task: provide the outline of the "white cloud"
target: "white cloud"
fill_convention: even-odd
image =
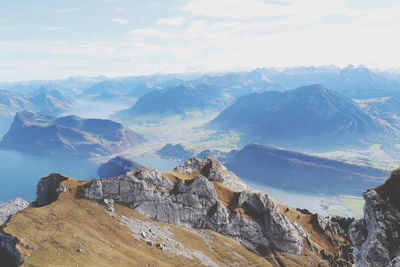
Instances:
[[[75,7],[71,8],[66,8],[58,9],[57,12],[60,13],[64,13],[68,14],[69,13],[73,13],[81,11],[83,9],[80,7]]]
[[[184,39],[191,39],[198,38],[204,35],[206,31],[207,24],[206,21],[202,20],[197,20],[192,22],[191,22],[187,28],[186,29],[182,37]]]
[[[208,17],[220,18],[249,19],[259,17],[277,16],[284,15],[289,15],[292,13],[291,9],[284,5],[280,5],[268,4],[260,0],[217,0],[219,1],[211,0],[190,0],[184,5],[183,10],[192,14],[196,15],[200,15]]]
[[[179,38],[177,34],[171,32],[163,31],[153,28],[142,28],[140,29],[134,30],[130,32],[131,36],[131,39],[136,40],[142,40],[150,38],[152,39],[156,38],[157,39],[175,39]]]
[[[47,26],[42,29],[45,31],[53,32],[62,31],[67,31],[67,28],[62,26]]]
[[[111,21],[121,25],[128,23],[128,20],[126,19],[118,18],[115,18],[111,19]]]
[[[180,26],[185,22],[185,18],[181,17],[173,17],[169,18],[161,18],[157,20],[157,24],[161,25],[176,26]]]
[[[130,31],[128,36],[109,36],[100,28],[97,33],[104,33],[100,42],[90,35],[86,41],[66,39],[62,42],[41,39],[22,42],[0,42],[0,57],[11,60],[0,62],[0,79],[8,79],[22,77],[48,78],[42,75],[67,76],[73,74],[147,74],[156,72],[213,71],[248,69],[264,66],[282,66],[335,64],[341,66],[351,64],[382,68],[399,67],[400,55],[397,51],[400,46],[400,36],[395,34],[393,29],[400,28],[400,6],[376,9],[352,9],[344,5],[344,0],[289,0],[282,4],[267,4],[260,0],[203,0],[199,1],[189,0],[170,17],[151,18],[140,28]],[[69,24],[63,24],[67,28],[51,25],[42,25],[42,29],[48,31],[62,31],[68,29]],[[335,20],[325,23],[323,18],[331,15],[348,18],[337,24]],[[112,22],[126,25],[127,20],[123,18],[114,18]],[[112,12],[125,10],[116,10],[111,6]],[[36,64],[41,65],[36,70]]]
[[[123,7],[118,7],[114,9],[118,12],[124,12],[127,10]]]

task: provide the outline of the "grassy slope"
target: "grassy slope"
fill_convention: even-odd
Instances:
[[[61,194],[57,201],[47,206],[39,208],[28,208],[12,216],[10,220],[5,224],[3,231],[12,235],[22,241],[18,246],[26,257],[24,266],[165,266],[200,265],[200,261],[170,254],[133,238],[129,229],[108,215],[104,207],[94,202],[76,197],[74,189],[70,192]],[[168,225],[175,235],[175,240],[181,242],[188,248],[201,251],[214,261],[222,266],[236,262],[242,265],[248,264],[256,266],[274,266],[267,263],[264,259],[249,251],[232,240],[212,231],[208,231],[213,237],[212,246],[216,249],[210,250],[202,238],[179,227],[164,223],[156,222],[160,225]],[[145,221],[154,221],[124,206],[115,205],[116,214],[131,217]],[[70,179],[65,182],[69,188],[73,188],[86,182]],[[84,248],[86,254],[77,252],[77,248]]]
[[[107,213],[105,207],[89,200],[80,198],[77,192],[77,187],[88,182],[69,179],[63,182],[63,186],[69,187],[69,192],[62,193],[57,201],[47,206],[39,208],[28,208],[12,216],[2,227],[4,232],[12,235],[19,240],[18,247],[25,259],[24,266],[188,266],[197,266],[202,264],[197,258],[190,259],[172,254],[158,249],[134,238],[127,227],[119,223],[118,219],[110,217]],[[206,242],[204,238],[181,227],[155,221],[127,207],[115,204],[115,213],[119,216],[133,217],[142,221],[148,221],[161,226],[169,226],[174,234],[174,239],[182,243],[186,248],[202,252],[209,258],[221,266],[230,266],[235,263],[239,266],[279,266],[283,263],[287,266],[304,266],[309,265],[308,258],[315,264],[319,264],[321,260],[317,253],[306,250],[301,256],[267,249],[260,251],[263,257],[252,252],[230,239],[212,231],[207,231],[211,238]],[[300,224],[309,234],[315,246],[319,249],[323,249],[329,253],[335,253],[336,249],[325,235],[315,230],[310,223],[310,215],[304,215],[291,208],[287,211],[283,211],[287,207],[282,205],[281,210],[284,215]],[[235,194],[221,184],[216,184],[217,194],[223,204],[229,206],[233,199]],[[171,172],[167,175],[171,179],[192,179],[177,173]],[[83,248],[86,253],[77,252],[78,248]]]

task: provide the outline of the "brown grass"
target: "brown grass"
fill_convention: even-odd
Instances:
[[[148,245],[143,241],[138,241],[132,237],[129,229],[108,215],[104,207],[92,201],[79,198],[76,192],[78,186],[83,185],[88,182],[69,179],[62,184],[72,190],[60,195],[58,200],[48,206],[37,208],[28,208],[14,215],[4,226],[4,232],[12,235],[28,246],[17,244],[25,258],[24,266],[78,266],[130,266],[200,266],[200,261],[196,259],[191,260],[181,256],[177,256]],[[115,210],[116,214],[148,220],[161,225],[168,225],[173,231],[177,240],[183,243],[185,247],[201,251],[221,266],[231,265],[235,262],[243,266],[268,266],[265,260],[232,240],[212,231],[207,231],[212,238],[210,242],[212,249],[208,247],[203,238],[180,227],[154,221],[127,207],[115,204]],[[83,248],[87,253],[78,253],[77,248]]]
[[[218,200],[232,211],[237,208],[237,204],[240,194],[239,192],[236,192],[230,189],[221,183],[219,182],[213,181],[214,187],[216,191]]]
[[[191,174],[185,174],[174,171],[169,171],[167,172],[162,172],[162,175],[167,178],[171,180],[172,182],[176,184],[177,183],[181,180],[191,180],[196,176],[200,174],[199,170]]]
[[[143,241],[139,241],[133,238],[129,229],[107,214],[105,207],[94,202],[80,197],[78,188],[89,182],[69,178],[61,184],[68,188],[68,192],[61,194],[57,201],[47,206],[38,208],[28,208],[15,214],[2,226],[4,232],[12,235],[21,241],[18,246],[25,260],[24,266],[198,266],[202,263],[197,259],[188,259],[182,256],[177,256],[148,245]],[[205,231],[209,237],[207,243],[203,238],[184,227],[177,226],[155,221],[125,206],[115,204],[115,214],[133,217],[143,221],[148,221],[163,226],[169,226],[174,234],[174,239],[182,243],[186,248],[203,252],[208,257],[221,266],[230,266],[235,263],[239,266],[308,266],[310,259],[316,267],[322,261],[318,253],[305,250],[301,256],[274,250],[270,248],[262,248],[258,250],[262,256],[253,253],[231,239],[209,230]],[[309,235],[312,242],[319,250],[323,249],[330,254],[336,254],[336,247],[330,242],[325,234],[320,232],[311,222],[311,215],[306,215],[278,203],[281,213],[291,220],[300,224]],[[237,208],[237,203],[240,193],[235,192],[218,182],[213,182],[219,201],[232,211],[239,211],[243,216],[250,217],[244,210]],[[180,180],[189,180],[198,174],[186,175],[173,171],[162,174],[176,183]],[[87,253],[78,253],[77,248],[83,248]]]
[[[281,213],[282,214],[290,219],[291,221],[296,222],[308,233],[310,238],[314,245],[319,251],[323,249],[328,253],[332,254],[332,255],[337,253],[337,248],[332,242],[328,240],[328,236],[322,232],[314,225],[311,222],[312,215],[304,214],[300,212],[295,209],[288,207],[280,203],[277,203]],[[343,238],[338,236],[334,236],[338,241],[343,242]]]

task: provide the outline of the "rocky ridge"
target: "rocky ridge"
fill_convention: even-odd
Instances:
[[[210,158],[201,159],[197,158],[191,158],[171,172],[163,173],[151,168],[134,172],[129,172],[120,176],[101,180],[97,179],[89,183],[82,188],[84,197],[99,201],[110,199],[128,206],[154,219],[176,225],[181,225],[203,229],[210,229],[236,240],[246,247],[256,252],[260,253],[267,248],[274,248],[282,251],[300,255],[306,250],[313,251],[317,250],[310,237],[302,226],[286,217],[274,200],[267,195],[253,189],[248,188],[237,176],[230,172],[217,160]],[[345,233],[334,223],[316,215],[312,218],[315,227],[329,235],[333,242],[335,235],[339,236]],[[344,255],[326,255],[326,258],[332,262]]]
[[[192,258],[207,266],[217,266],[220,261],[212,257],[205,250],[199,251],[188,248],[188,243],[177,242],[168,229],[184,229],[189,236],[200,235],[206,244],[210,244],[211,240],[206,233],[218,233],[230,240],[234,240],[265,260],[265,265],[282,266],[286,260],[291,262],[288,266],[309,264],[313,266],[352,266],[351,247],[344,232],[338,225],[316,214],[304,214],[278,203],[268,195],[248,187],[237,176],[230,172],[217,160],[210,158],[192,158],[168,173],[149,168],[131,171],[116,177],[86,181],[79,181],[57,174],[42,178],[38,184],[37,199],[34,204],[35,208],[30,208],[15,216],[2,228],[1,233],[5,235],[0,246],[0,251],[15,262],[23,262],[30,259],[30,255],[42,246],[43,241],[32,241],[34,231],[40,235],[42,230],[30,230],[27,234],[30,241],[25,246],[21,239],[24,235],[15,231],[16,227],[10,227],[24,219],[24,213],[30,218],[38,213],[61,225],[63,220],[57,219],[57,215],[64,217],[62,210],[74,205],[78,205],[70,211],[69,218],[85,206],[90,216],[103,216],[101,225],[91,219],[89,229],[108,223],[100,211],[104,207],[108,217],[122,225],[127,226],[137,240],[143,241],[159,250],[189,259]],[[74,251],[82,257],[87,257],[96,252],[84,241]],[[154,219],[153,223],[140,223],[139,216],[131,217],[127,215],[129,210],[149,219]],[[57,230],[58,235],[70,233],[72,225],[63,230]],[[63,209],[59,207],[63,201],[70,201]],[[76,218],[86,220],[84,216],[77,214]],[[215,247],[206,245],[210,251],[214,251]],[[170,226],[160,226],[160,222]],[[87,225],[81,224],[79,230]],[[103,230],[97,235],[107,233]]]
[[[358,267],[371,266],[389,266],[391,267],[400,266],[400,193],[400,168],[393,172],[388,180],[383,184],[375,188],[370,189],[362,194],[365,200],[364,211],[364,218],[356,221],[350,225],[349,234],[351,240],[355,247],[354,252],[355,260]]]

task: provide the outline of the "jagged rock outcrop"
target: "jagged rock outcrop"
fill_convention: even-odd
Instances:
[[[144,169],[134,172],[128,172],[118,177],[103,179],[96,179],[81,188],[84,197],[95,200],[112,199],[118,203],[127,205],[143,214],[160,221],[173,224],[213,230],[237,241],[248,248],[258,253],[264,248],[272,248],[291,253],[301,255],[304,250],[315,251],[313,243],[308,234],[301,225],[285,216],[271,197],[258,191],[250,189],[235,175],[227,170],[219,161],[209,158],[202,159],[191,158],[168,174],[164,174],[154,169]],[[341,234],[338,225],[320,217],[316,218],[321,231],[327,230],[328,235]],[[170,178],[171,174],[176,174],[175,178],[180,177],[176,180]],[[333,263],[333,257],[326,256]]]
[[[58,174],[54,173],[42,178],[41,178],[37,186],[37,190],[36,192],[37,196],[36,200],[31,204],[34,206],[39,207],[47,205],[55,201],[61,192],[65,192],[66,188],[65,189],[62,185],[61,187],[61,182],[66,180],[69,178],[68,177]]]
[[[145,167],[132,160],[126,158],[122,156],[118,156],[106,162],[101,164],[98,169],[97,174],[98,174],[100,178],[113,177],[121,175],[129,171],[135,171],[143,168]]]
[[[207,177],[199,174],[190,180],[181,180],[175,185],[156,170],[152,169],[137,173],[129,172],[118,177],[94,181],[83,188],[85,197],[98,200],[105,198],[114,200],[120,203],[128,204],[133,208],[141,213],[158,220],[176,225],[184,225],[192,227],[211,229],[237,240],[254,251],[260,246],[273,246],[283,251],[300,254],[304,247],[303,243],[310,243],[308,236],[298,224],[290,221],[280,213],[273,201],[266,195],[259,192],[245,191],[240,192],[237,205],[232,211],[218,200],[217,192],[212,182],[215,177],[222,177],[221,173],[217,176],[215,170]],[[194,167],[202,161],[194,162],[193,158],[185,165]],[[191,169],[180,166],[179,170],[191,172]],[[240,213],[239,208],[249,215],[244,216]],[[225,179],[230,182],[225,175]]]
[[[356,221],[350,225],[349,234],[355,248],[354,253],[356,262],[358,267],[371,266],[389,266],[391,267],[400,266],[400,174],[400,169],[396,169],[392,174],[390,178],[382,185],[364,192],[363,196],[366,202],[364,206],[364,218]]]
[[[197,158],[192,158],[188,160],[183,164],[175,168],[174,171],[185,174],[190,174],[199,173],[207,177],[211,181],[216,181],[222,183],[229,188],[235,191],[241,191],[247,188],[247,185],[240,180],[235,174],[227,170],[228,169],[219,162],[219,161],[212,158],[207,157],[203,159]]]

